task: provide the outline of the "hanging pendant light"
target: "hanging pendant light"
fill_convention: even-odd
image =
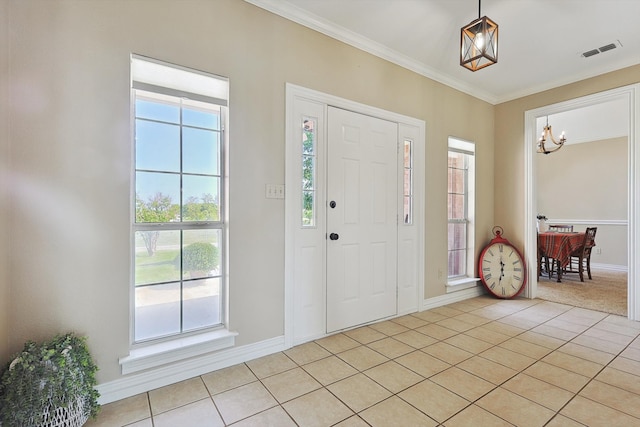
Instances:
[[[475,71],[498,62],[498,25],[486,16],[481,18],[481,0],[479,0],[479,6],[478,19],[473,21],[469,24],[461,29],[461,42],[460,65],[472,71]]]
[[[564,145],[566,141],[565,133],[563,130],[558,141],[555,139],[552,133],[552,129],[548,122],[548,115],[547,118],[547,123],[543,130],[542,134],[538,141],[538,146],[537,153],[548,154],[554,152],[560,149]],[[556,147],[551,150],[547,149],[545,145],[550,140]]]

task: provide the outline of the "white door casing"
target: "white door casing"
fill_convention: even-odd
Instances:
[[[408,223],[401,222],[396,226],[397,242],[397,286],[396,313],[401,315],[417,311],[421,308],[424,297],[424,229],[424,205],[425,125],[424,121],[351,101],[291,84],[286,84],[286,138],[285,257],[285,346],[289,347],[316,339],[327,335],[327,279],[326,275],[327,225],[323,220],[327,217],[328,201],[319,196],[316,205],[316,226],[302,226],[302,166],[302,130],[304,120],[312,118],[317,122],[317,194],[326,196],[327,148],[327,117],[329,106],[335,107],[397,123],[397,139],[402,144],[406,141],[411,141],[413,156],[413,220]],[[396,212],[402,219],[402,156],[397,156],[397,199]]]
[[[327,233],[330,238],[327,244],[327,329],[328,333],[395,315],[397,311],[397,234],[398,208],[397,183],[398,127],[396,123],[328,106],[327,199],[329,203],[327,210]]]
[[[640,248],[640,168],[640,84],[634,84],[570,100],[525,111],[524,187],[525,193],[524,209],[525,217],[523,234],[525,238],[525,253],[529,265],[536,265],[536,250],[537,240],[535,229],[536,199],[536,171],[534,165],[536,150],[537,133],[536,128],[536,118],[617,99],[623,99],[629,104],[628,112],[629,116],[628,125],[628,203],[628,242],[629,246],[628,263],[628,292],[627,296],[628,318],[636,321],[640,320],[640,259],[638,255]],[[529,268],[528,286],[525,290],[525,296],[529,298],[535,298],[537,294],[537,275],[535,268]]]

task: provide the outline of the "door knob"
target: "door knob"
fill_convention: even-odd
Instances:
[[[329,205],[330,205],[331,208],[335,208],[336,206],[336,202],[334,201],[330,201]]]
[[[336,233],[331,233],[329,236],[330,240],[337,240],[339,239],[339,235]]]

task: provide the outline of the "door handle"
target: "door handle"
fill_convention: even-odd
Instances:
[[[330,201],[329,205],[331,208],[335,208],[336,206],[336,202],[334,201]]]
[[[336,233],[331,233],[329,236],[330,240],[337,240],[339,239],[339,235]]]

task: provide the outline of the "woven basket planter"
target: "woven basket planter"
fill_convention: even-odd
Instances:
[[[50,400],[45,406],[43,413],[43,418],[41,423],[38,423],[32,419],[30,425],[37,427],[81,427],[88,419],[90,414],[85,408],[84,399],[79,396],[66,407],[56,407]]]
[[[17,355],[1,376],[0,391],[0,427],[81,427],[92,416],[96,415],[99,408],[97,401],[98,394],[95,390],[95,378],[94,374],[97,369],[89,353],[84,338],[68,334],[40,344],[28,341],[23,351]]]

